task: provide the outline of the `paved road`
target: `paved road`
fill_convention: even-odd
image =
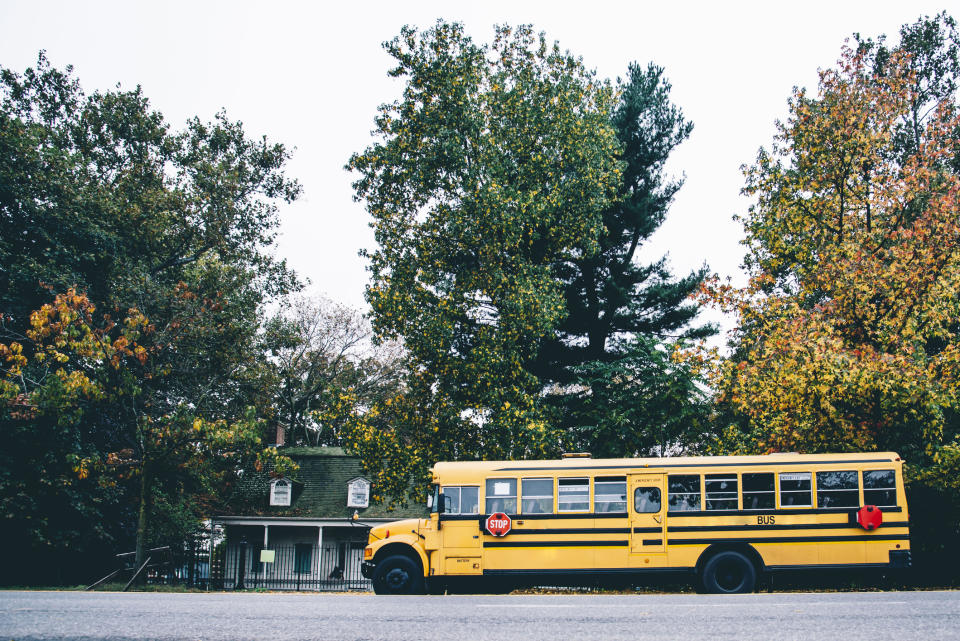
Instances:
[[[643,639],[767,641],[829,639],[883,641],[960,639],[960,592],[810,593],[789,593],[722,596],[690,595],[602,595],[381,597],[352,594],[193,594],[38,592],[0,592],[0,640],[69,639],[87,640],[144,639],[171,641],[273,639],[429,641],[598,640],[606,641]]]

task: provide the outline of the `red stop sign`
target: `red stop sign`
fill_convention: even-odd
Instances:
[[[857,521],[860,526],[867,530],[873,530],[882,525],[882,511],[877,507],[873,505],[865,505],[858,510],[857,515]]]
[[[492,536],[504,536],[511,530],[512,524],[510,516],[501,512],[497,512],[488,516],[485,522],[486,529]]]

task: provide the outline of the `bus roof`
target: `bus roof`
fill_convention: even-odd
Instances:
[[[600,459],[581,457],[547,460],[438,462],[432,468],[434,475],[469,472],[521,472],[543,470],[561,471],[566,470],[582,472],[632,468],[666,469],[696,467],[726,467],[772,465],[785,465],[851,463],[849,464],[886,463],[897,462],[901,460],[896,452],[860,452],[855,453],[802,454],[792,453],[778,453],[748,456],[696,456]]]

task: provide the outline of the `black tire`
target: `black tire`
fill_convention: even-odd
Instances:
[[[701,583],[705,592],[717,594],[749,593],[754,591],[756,584],[757,576],[756,569],[751,561],[741,553],[733,551],[724,551],[712,556],[703,566],[701,577]]]
[[[372,579],[373,588],[376,594],[423,594],[425,590],[424,577],[417,564],[406,556],[393,555],[377,563]]]

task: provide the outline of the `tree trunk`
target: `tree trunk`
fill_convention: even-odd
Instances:
[[[145,561],[145,546],[147,537],[150,506],[150,498],[152,490],[152,473],[148,463],[145,459],[141,467],[141,478],[140,501],[136,537],[136,544],[135,567],[138,571]]]

